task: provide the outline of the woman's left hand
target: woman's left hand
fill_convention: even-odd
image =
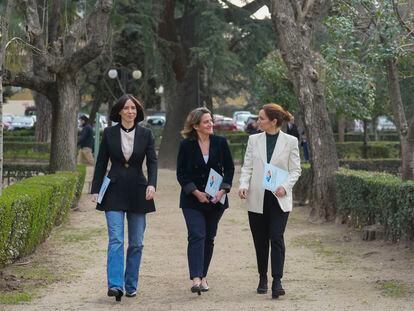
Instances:
[[[283,197],[287,194],[286,193],[285,189],[281,186],[277,188],[275,192],[275,195],[278,197]]]
[[[221,190],[219,191],[218,191],[216,195],[211,201],[214,205],[215,204],[221,200],[223,196],[226,192],[225,190]]]
[[[150,185],[148,187],[147,185],[146,192],[146,198],[144,199],[148,200],[152,200],[154,198],[155,192],[155,187]]]

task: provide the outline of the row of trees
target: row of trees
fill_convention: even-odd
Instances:
[[[8,71],[4,84],[27,87],[36,91],[36,102],[40,120],[45,119],[52,113],[51,166],[54,170],[73,170],[75,166],[76,132],[76,119],[81,94],[91,94],[93,99],[92,116],[103,102],[110,104],[120,94],[106,77],[107,70],[115,65],[129,68],[138,67],[144,72],[140,84],[126,83],[127,90],[142,97],[148,106],[158,105],[160,99],[154,89],[163,84],[168,105],[167,120],[159,153],[160,167],[174,167],[180,129],[188,112],[197,106],[204,105],[212,108],[213,97],[223,97],[247,89],[252,95],[251,100],[261,106],[263,100],[278,100],[299,111],[310,144],[314,202],[313,219],[328,220],[335,216],[335,193],[333,176],[338,164],[328,110],[335,110],[339,114],[366,119],[380,105],[379,101],[386,102],[378,93],[386,93],[391,102],[402,142],[404,178],[413,178],[413,122],[407,122],[402,102],[398,74],[402,63],[408,69],[411,60],[408,51],[412,34],[407,14],[413,10],[409,7],[385,0],[253,0],[239,7],[226,0],[155,0],[151,1],[119,0],[112,11],[113,2],[108,0],[71,1],[69,6],[63,1],[18,0],[15,19],[21,19],[27,27],[15,30],[25,34],[26,43],[19,56],[30,56],[30,65]],[[251,16],[265,5],[269,10],[272,19],[257,20]],[[384,84],[389,86],[389,92],[382,91]],[[41,122],[48,130],[47,123]]]

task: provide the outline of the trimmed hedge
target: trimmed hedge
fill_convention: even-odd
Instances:
[[[339,166],[354,170],[375,171],[380,172],[384,172],[395,175],[400,174],[401,160],[397,158],[395,159],[390,158],[390,159],[339,159]]]
[[[19,150],[30,150],[34,152],[49,153],[50,151],[50,143],[44,143],[25,141],[5,141],[4,144],[4,151],[6,152],[10,150],[16,151]]]
[[[60,172],[56,174],[32,177],[12,185],[3,190],[3,194],[0,198],[0,267],[34,251],[37,245],[45,240],[54,226],[62,223],[68,211],[77,201],[82,190],[86,170],[84,166],[80,166],[77,172]]]
[[[360,228],[366,225],[380,224],[385,227],[387,237],[395,241],[402,237],[409,240],[414,238],[414,181],[404,182],[399,178],[390,174],[373,172],[354,171],[345,169],[341,169],[336,173],[337,201],[338,213],[347,218],[352,225]]]
[[[34,142],[36,141],[35,136],[18,136],[20,137],[12,136],[4,136],[3,139],[4,142],[14,142],[18,140],[20,142]]]
[[[378,137],[378,141],[394,141],[398,142],[399,140],[399,136],[397,132],[393,131],[390,132],[386,131],[379,131],[377,137]],[[345,134],[345,142],[353,142],[357,141],[361,142],[365,139],[363,133],[357,133],[351,132]],[[375,141],[375,137],[374,134],[369,134],[368,137],[369,137],[369,141]],[[334,136],[335,141],[338,141],[339,134],[335,133]]]
[[[382,158],[400,158],[400,142],[369,142],[367,148],[367,158],[371,159]],[[363,142],[347,142],[345,143],[336,143],[337,151],[339,159],[359,159],[363,158]]]

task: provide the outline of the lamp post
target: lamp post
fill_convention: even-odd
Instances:
[[[160,110],[162,111],[166,111],[165,103],[164,98],[164,89],[163,85],[160,85],[156,90],[156,94],[157,92],[160,96]]]
[[[113,80],[116,79],[120,88],[124,95],[127,93],[127,84],[128,80],[127,78],[127,74],[125,71],[126,67],[122,66],[118,66],[117,68],[112,68],[108,70],[108,77]],[[139,69],[136,69],[132,70],[131,75],[133,80],[138,80],[142,77],[142,73]]]

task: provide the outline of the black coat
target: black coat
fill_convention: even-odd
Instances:
[[[197,140],[187,138],[181,141],[177,159],[177,179],[181,186],[180,203],[181,208],[211,209],[214,208],[228,208],[228,196],[223,206],[220,202],[215,204],[211,203],[200,203],[192,193],[196,188],[204,193],[209,174],[211,167],[224,177],[220,189],[224,189],[229,193],[231,186],[234,173],[234,165],[231,153],[225,138],[219,136],[211,135],[210,139],[209,158],[206,164]]]
[[[290,123],[290,127],[289,129],[289,124],[287,125],[287,129],[286,133],[295,137],[300,141],[300,135],[297,127],[296,124],[292,123],[291,125]]]
[[[111,181],[107,189],[101,204],[97,204],[97,209],[105,211],[112,210],[119,210],[146,213],[155,211],[154,200],[145,200],[146,187],[149,185],[156,187],[157,177],[157,157],[155,152],[154,139],[151,130],[137,125],[135,130],[135,134],[133,152],[129,160],[126,161],[123,154],[121,144],[121,129],[120,125],[105,128],[99,150],[93,179],[91,193],[98,193],[107,170],[108,160],[112,161],[108,177]],[[143,173],[142,166],[145,156],[148,175],[148,182]]]

